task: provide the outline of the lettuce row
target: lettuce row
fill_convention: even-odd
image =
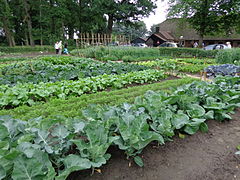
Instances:
[[[51,98],[58,98],[65,99],[69,96],[79,96],[86,93],[94,93],[98,91],[104,90],[107,88],[120,88],[124,87],[133,83],[140,84],[150,82],[154,82],[163,79],[167,77],[162,71],[154,70],[150,69],[150,70],[141,71],[137,72],[131,72],[126,74],[114,75],[100,75],[100,76],[84,78],[77,81],[61,81],[53,83],[47,83],[31,84],[33,83],[18,84],[12,87],[7,85],[0,86],[0,108],[9,107],[14,107],[25,104],[29,105],[33,105],[36,101],[46,101]]]

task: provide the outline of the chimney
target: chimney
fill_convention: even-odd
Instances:
[[[159,33],[160,29],[160,27],[158,26],[156,26],[156,33]]]

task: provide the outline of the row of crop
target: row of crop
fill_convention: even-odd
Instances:
[[[79,55],[85,57],[96,58],[99,60],[122,60],[130,62],[133,61],[146,60],[160,57],[164,56],[179,57],[215,57],[218,51],[217,50],[211,51],[206,51],[201,49],[193,48],[148,48],[128,47],[93,47],[89,48],[71,51],[72,56],[73,55]]]
[[[215,59],[205,58],[200,59],[198,58],[177,58],[175,59],[170,59],[171,61],[175,61],[177,63],[184,63],[189,64],[187,63],[199,65],[208,64],[216,64],[216,60]]]
[[[220,75],[223,76],[238,76],[239,78],[240,74],[240,66],[239,66],[232,64],[222,64],[220,65],[213,65],[209,66],[203,70],[205,71],[203,72],[206,72],[207,77],[215,77]]]
[[[31,59],[27,57],[0,57],[0,64],[7,63],[11,63],[25,61]]]
[[[111,145],[115,146],[124,151],[128,157],[134,157],[134,161],[140,166],[144,165],[142,159],[138,156],[149,143],[155,141],[161,144],[169,140],[178,132],[192,135],[199,130],[205,132],[209,129],[205,120],[214,119],[221,121],[225,119],[231,119],[228,113],[232,112],[235,108],[240,106],[240,90],[239,79],[228,78],[219,80],[215,84],[210,84],[206,82],[196,82],[180,88],[171,95],[160,92],[149,91],[142,97],[136,97],[134,104],[129,104],[125,103],[119,106],[91,106],[83,111],[84,119],[59,117],[48,119],[39,118],[27,121],[17,120],[7,116],[0,118],[1,140],[0,147],[0,158],[1,178],[18,180],[23,179],[29,179],[62,180],[67,178],[70,173],[81,170],[99,168],[108,161],[111,156],[107,151]]]
[[[0,52],[0,57],[3,56],[5,56],[7,54],[3,52]]]
[[[119,105],[125,102],[130,103],[134,102],[135,97],[144,95],[146,91],[150,90],[157,91],[171,92],[177,87],[197,80],[193,78],[181,78],[183,79],[169,80],[165,81],[151,84],[144,85],[131,87],[115,90],[98,92],[93,94],[84,94],[79,97],[70,97],[67,99],[51,99],[45,103],[40,103],[33,106],[28,106],[26,105],[17,107],[13,109],[5,109],[0,111],[0,115],[8,114],[13,116],[15,118],[26,120],[35,118],[41,116],[45,118],[53,117],[56,115],[62,115],[66,117],[77,117],[75,116],[81,117],[82,115],[80,110],[87,107],[89,104],[112,105]]]
[[[22,62],[23,63],[16,63],[5,66],[0,69],[0,84],[9,84],[14,85],[18,83],[27,83],[31,82],[36,84],[42,82],[53,82],[65,80],[78,80],[82,78],[96,76],[106,74],[121,74],[130,72],[139,71],[145,70],[150,68],[145,66],[121,63],[115,63],[111,62],[105,63],[99,62],[91,59],[64,57],[66,58],[54,57],[41,57],[43,58],[38,58],[38,60]]]
[[[186,63],[199,64],[211,64],[216,63],[215,59],[209,58],[175,58],[174,56],[174,58],[170,56],[169,57],[167,56],[160,56],[156,57],[152,56],[146,57],[142,56],[144,57],[135,58],[134,56],[124,56],[122,59],[123,62],[133,62],[144,61],[148,61],[152,60],[150,61],[161,60],[173,60],[179,63],[182,62]],[[111,60],[110,58],[109,60]]]
[[[70,96],[79,96],[85,93],[94,93],[98,91],[104,90],[107,88],[121,88],[134,83],[138,84],[142,84],[148,82],[154,82],[167,77],[162,71],[152,70],[144,70],[146,71],[132,72],[126,74],[114,75],[100,75],[100,76],[84,78],[77,81],[60,81],[53,83],[44,83],[34,84],[30,83],[20,84],[20,83],[12,87],[8,85],[0,85],[0,108],[9,107],[14,107],[25,104],[32,105],[39,101],[46,101],[53,97],[60,98],[64,99]]]
[[[54,47],[52,46],[33,46],[35,47],[27,46],[16,46],[14,47],[0,47],[0,52],[9,53],[15,53],[30,52],[46,51],[54,51]]]
[[[204,69],[205,68],[213,64],[207,64],[206,61],[204,65],[204,61],[199,61],[195,62],[191,60],[185,62],[181,59],[180,61],[176,59],[177,60],[171,59],[167,59],[169,60],[159,60],[153,61],[137,62],[138,65],[142,65],[151,67],[159,69],[166,71],[177,72],[182,72],[197,73],[203,71]],[[209,63],[214,63],[211,61],[209,61]]]
[[[219,52],[216,57],[216,59],[217,63],[224,64],[231,64],[240,65],[240,48],[236,48],[232,49],[228,49],[223,51],[219,51]]]

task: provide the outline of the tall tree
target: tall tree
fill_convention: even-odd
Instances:
[[[147,31],[148,33],[146,26],[146,24],[142,21],[137,22],[132,24],[128,24],[116,23],[113,25],[113,32],[114,34],[118,34],[125,35],[125,37],[126,37],[130,40],[132,40],[139,37],[144,37],[142,38],[146,37]]]
[[[15,46],[15,41],[14,36],[12,30],[13,26],[11,20],[13,18],[12,15],[8,0],[0,0],[0,26],[2,26],[8,42],[9,46]]]
[[[170,6],[169,10],[168,17],[182,17],[187,19],[193,27],[198,32],[200,37],[199,44],[202,45],[203,39],[205,35],[211,34],[222,31],[224,29],[225,32],[229,31],[229,27],[231,23],[235,24],[236,20],[233,15],[232,8],[235,8],[234,14],[237,15],[239,12],[239,4],[238,0],[168,0]],[[230,21],[226,21],[227,18]]]
[[[97,0],[98,2],[99,10],[101,11],[108,16],[108,20],[107,29],[108,33],[112,33],[112,29],[114,22],[132,22],[137,21],[143,17],[149,16],[148,15],[152,12],[153,12],[156,7],[156,0]]]
[[[34,43],[34,41],[32,33],[32,25],[31,16],[29,10],[30,12],[30,7],[29,0],[22,0],[24,11],[24,15],[25,13],[24,18],[24,22],[26,22],[27,26],[28,33],[28,37],[30,42],[31,47],[32,46],[36,45]]]
[[[155,0],[0,0],[0,29],[3,29],[4,33],[4,38],[6,38],[10,46],[15,46],[15,40],[18,45],[22,45],[47,44],[52,44],[57,40],[63,40],[67,38],[73,39],[74,33],[86,33],[84,32],[101,33],[112,32],[113,23],[120,23],[130,27],[129,24],[136,23],[141,18],[150,14],[156,7]]]

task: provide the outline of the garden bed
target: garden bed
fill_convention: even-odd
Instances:
[[[150,145],[143,151],[142,155],[145,164],[143,168],[140,168],[131,161],[126,159],[124,152],[111,148],[112,159],[101,169],[101,173],[95,172],[93,176],[90,175],[91,171],[76,172],[71,174],[67,180],[76,180],[81,178],[81,180],[122,180],[124,179],[129,180],[131,179],[146,180],[219,180],[240,179],[240,156],[235,155],[236,147],[239,143],[240,129],[240,108],[238,111],[233,115],[233,119],[229,122],[219,123],[215,121],[208,121],[209,131],[208,133],[203,133],[199,132],[192,136],[187,136],[184,140],[176,136],[172,142],[167,142],[165,146],[158,146],[154,143]]]
[[[12,64],[1,68],[2,76],[0,99],[1,114],[10,116],[0,116],[1,141],[0,146],[1,160],[0,168],[3,177],[16,179],[33,178],[37,177],[48,180],[81,179],[174,179],[211,179],[212,172],[217,171],[214,167],[227,168],[220,165],[228,156],[232,162],[240,131],[239,124],[226,127],[232,131],[219,128],[225,123],[227,119],[231,119],[230,115],[235,109],[240,107],[240,94],[239,78],[233,77],[216,78],[212,83],[198,81],[179,87],[188,81],[192,82],[191,78],[172,80],[167,79],[166,72],[173,72],[181,67],[186,67],[187,72],[195,73],[202,69],[206,61],[191,59],[176,59],[154,62],[142,66],[134,64],[112,63],[104,63],[84,58],[56,57],[38,57],[37,61]],[[234,178],[239,176],[233,171],[227,170],[226,175]],[[239,109],[233,121],[239,123]],[[21,84],[18,79],[22,75],[26,82]],[[216,123],[210,120],[214,119],[221,122]],[[88,175],[97,171],[94,176]],[[199,133],[198,131],[209,133],[207,134]],[[112,153],[114,159],[109,159]],[[232,164],[226,163],[232,169]],[[210,65],[215,61],[209,60]],[[85,71],[86,78],[82,77]],[[208,132],[208,127],[213,128]],[[96,174],[103,171],[102,175]],[[32,78],[26,78],[30,74]],[[179,89],[171,89],[176,86]],[[187,67],[191,62],[191,67]],[[110,160],[110,165],[106,164]],[[208,169],[213,170],[208,173]]]

